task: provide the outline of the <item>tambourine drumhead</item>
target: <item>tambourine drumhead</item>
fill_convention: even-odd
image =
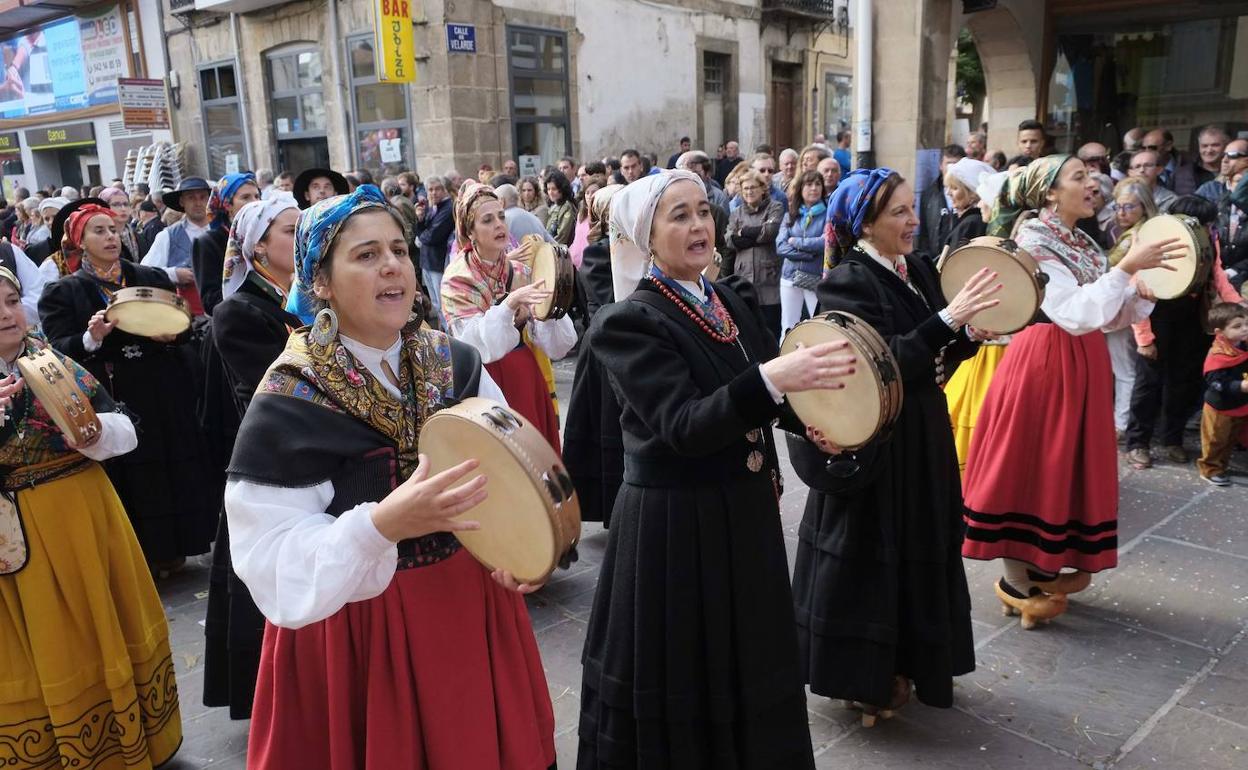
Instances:
[[[488,568],[509,570],[518,582],[537,583],[549,576],[565,553],[580,538],[580,507],[570,480],[557,454],[537,429],[514,412],[488,399],[472,398],[431,415],[421,430],[419,450],[430,458],[432,476],[473,457],[480,462],[479,472],[487,476],[488,499],[459,517],[481,522],[481,529],[454,533],[466,549]]]
[[[1039,309],[1044,296],[1043,287],[1036,278],[1037,266],[1032,258],[1012,244],[1007,248],[1003,247],[1004,239],[986,236],[976,239],[949,254],[941,269],[940,278],[942,291],[947,301],[951,301],[975,273],[987,266],[998,274],[1002,289],[994,296],[1000,300],[999,304],[976,314],[971,323],[974,327],[995,334],[1011,334],[1024,328],[1032,321]]]
[[[186,301],[172,292],[150,287],[133,287],[119,290],[115,294],[106,312],[106,319],[123,331],[139,336],[152,337],[166,335],[178,335],[190,328],[191,320]]]
[[[532,282],[544,281],[544,288],[552,293],[548,298],[534,307],[533,313],[536,320],[548,320],[562,318],[570,308],[574,298],[575,270],[568,250],[561,245],[548,243],[538,235],[532,234],[524,237],[523,241],[529,244],[532,251]]]
[[[789,394],[788,399],[794,410],[805,423],[819,429],[828,440],[846,449],[858,449],[875,437],[883,427],[892,421],[900,409],[900,389],[894,402],[885,379],[887,375],[879,370],[877,360],[884,360],[884,366],[892,366],[891,378],[895,379],[897,371],[890,352],[881,340],[876,344],[866,342],[864,335],[869,333],[878,337],[863,321],[849,314],[837,314],[849,320],[850,329],[827,319],[831,314],[825,314],[796,325],[785,337],[781,347],[781,355],[795,352],[799,343],[806,347],[839,340],[849,340],[853,352],[859,360],[854,373],[841,379],[846,387],[838,390],[814,390]]]
[[[1200,237],[1204,230],[1194,218],[1180,215],[1159,215],[1146,221],[1139,229],[1136,238],[1146,243],[1179,238],[1185,250],[1182,257],[1168,261],[1167,265],[1176,269],[1172,271],[1160,267],[1141,270],[1136,273],[1137,280],[1145,283],[1159,299],[1172,299],[1186,295],[1191,291],[1200,271],[1202,259],[1206,257],[1201,250],[1207,246]]]
[[[19,358],[17,364],[23,380],[33,395],[44,407],[62,433],[80,447],[100,433],[101,424],[89,400],[78,386],[69,369],[49,350],[42,350],[33,355]]]
[[[534,316],[539,319],[544,319],[549,316],[556,299],[558,272],[557,257],[553,247],[540,239],[534,246],[532,281],[536,285],[540,280],[545,282],[544,288],[551,292],[550,297],[533,307]]]

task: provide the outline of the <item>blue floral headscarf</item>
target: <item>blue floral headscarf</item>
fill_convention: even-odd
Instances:
[[[839,229],[844,226],[845,230],[856,239],[861,235],[864,219],[868,208],[876,193],[887,178],[895,172],[887,167],[873,169],[858,169],[843,178],[832,195],[828,207],[828,216],[832,224]]]
[[[848,253],[861,235],[866,214],[877,192],[887,179],[896,172],[889,168],[883,167],[872,169],[858,169],[843,177],[828,201],[826,235],[830,249],[835,244],[835,250],[841,254]]]
[[[229,215],[226,208],[240,188],[249,183],[259,187],[255,176],[250,172],[227,174],[220,179],[215,186],[209,201],[209,209],[213,216],[210,226],[211,230],[229,226]]]
[[[315,203],[301,213],[296,230],[295,258],[296,280],[286,306],[286,310],[300,317],[305,324],[311,324],[316,311],[316,299],[312,292],[313,280],[319,264],[327,256],[341,228],[348,218],[364,209],[379,208],[394,213],[383,194],[375,185],[363,184],[350,194],[335,196]]]

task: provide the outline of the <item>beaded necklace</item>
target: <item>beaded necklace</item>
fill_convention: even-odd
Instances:
[[[700,302],[687,290],[662,273],[657,266],[653,266],[647,277],[656,288],[679,308],[705,333],[713,340],[722,344],[729,344],[737,340],[739,329],[718,296],[713,290],[709,291],[710,298],[704,302]]]

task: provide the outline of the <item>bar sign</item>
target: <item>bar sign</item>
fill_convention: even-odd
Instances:
[[[376,68],[379,80],[384,82],[411,83],[416,81],[416,71],[411,0],[376,0],[375,8],[376,18],[375,40]]]

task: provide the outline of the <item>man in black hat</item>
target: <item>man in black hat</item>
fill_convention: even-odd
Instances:
[[[319,201],[338,195],[344,195],[350,193],[350,187],[346,178],[341,174],[330,169],[322,168],[311,168],[300,173],[294,182],[293,195],[300,209],[306,209]]]
[[[192,265],[193,254],[192,242],[201,235],[207,233],[210,222],[208,204],[212,188],[206,180],[196,177],[187,177],[175,190],[164,193],[162,197],[165,206],[184,213],[184,217],[173,225],[157,233],[142,261],[143,265],[164,269],[171,281],[180,287],[194,286],[195,281]]]

